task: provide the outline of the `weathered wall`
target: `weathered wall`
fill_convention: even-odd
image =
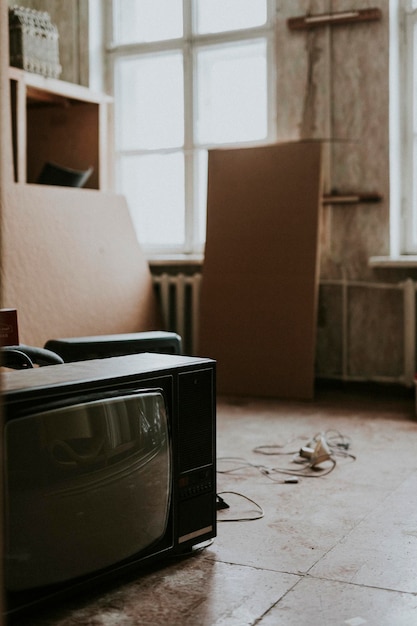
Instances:
[[[404,337],[404,291],[398,283],[407,275],[396,270],[383,271],[370,268],[369,261],[370,256],[389,254],[389,0],[366,1],[362,0],[284,0],[279,3],[277,18],[277,124],[279,138],[324,138],[329,140],[326,152],[326,189],[342,192],[377,192],[383,195],[383,202],[324,206],[321,245],[321,277],[316,368],[318,375],[342,378],[399,380],[403,378],[407,347]],[[294,16],[373,7],[381,8],[383,16],[381,21],[318,28],[310,31],[289,31],[286,19]]]

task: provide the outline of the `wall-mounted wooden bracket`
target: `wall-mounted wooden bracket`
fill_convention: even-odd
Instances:
[[[327,25],[338,25],[356,23],[360,22],[380,20],[382,17],[382,13],[380,9],[376,8],[368,8],[370,9],[354,10],[331,13],[313,15],[309,15],[287,19],[287,24],[290,30],[303,30],[310,29]]]
[[[340,194],[335,192],[328,195],[324,195],[322,199],[322,204],[352,204],[369,203],[382,202],[382,196],[378,193],[373,192],[363,193],[358,193],[356,192]]]

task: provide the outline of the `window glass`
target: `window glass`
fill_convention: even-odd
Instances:
[[[197,100],[196,139],[199,144],[226,143],[259,140],[267,137],[267,99],[266,42],[256,42],[240,45],[231,45],[219,47],[203,48],[197,51],[196,71],[197,83]]]
[[[411,198],[413,221],[413,234],[414,250],[417,245],[417,186],[414,181],[417,181],[417,136],[414,136],[413,140],[412,159],[412,189]]]
[[[411,193],[409,199],[410,205],[410,212],[412,216],[412,250],[415,251],[417,246],[417,22],[413,23],[413,40],[412,79],[412,109],[410,125],[412,129],[412,137],[410,138],[411,146],[411,150],[409,150],[410,168],[410,181]]]
[[[206,219],[207,197],[207,178],[208,158],[208,154],[207,150],[198,150],[196,156],[197,163],[195,179],[196,191],[196,201],[197,207],[196,216],[198,221],[197,224],[197,244],[201,246],[204,244],[206,237]]]
[[[412,65],[412,94],[413,116],[413,133],[417,133],[417,20],[413,26],[413,47],[412,54],[413,52]]]
[[[269,110],[269,82],[273,76],[270,66],[269,46],[273,37],[268,18],[271,3],[266,0],[110,0],[113,40],[108,42],[108,57],[113,70],[116,177],[116,191],[126,195],[140,244],[153,253],[160,249],[161,253],[202,252],[206,234],[207,179],[207,149],[223,145],[248,145],[266,142],[274,138],[269,124],[274,116]]]
[[[214,33],[255,27],[266,23],[267,15],[267,5],[266,0],[194,0],[193,7],[195,10],[195,31],[200,34]]]
[[[122,150],[168,148],[182,146],[184,138],[183,71],[182,57],[180,53],[146,55],[139,57],[123,57],[118,61],[116,113],[117,139],[117,148]]]
[[[114,37],[117,44],[140,43],[171,39],[181,37],[183,30],[182,0],[114,0]]]
[[[141,243],[150,247],[155,245],[166,246],[179,246],[184,244],[184,160],[182,151],[169,154],[153,154],[141,156],[125,156],[120,158],[120,186],[127,198],[138,238]]]
[[[393,55],[393,68],[397,62],[396,71],[389,72],[392,79],[397,74],[403,79],[390,85],[390,89],[400,88],[400,104],[398,110],[394,109],[398,118],[398,127],[393,124],[395,141],[401,146],[402,152],[391,151],[391,189],[396,193],[391,195],[391,206],[396,212],[395,216],[401,225],[401,241],[398,240],[398,249],[404,254],[416,254],[417,248],[417,105],[417,0],[411,1],[398,4],[398,38],[395,30],[392,48],[396,45],[399,56]],[[400,68],[400,58],[404,66]],[[396,144],[392,141],[391,146]],[[394,103],[395,99],[391,96]]]

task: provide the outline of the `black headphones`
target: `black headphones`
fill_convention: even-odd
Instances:
[[[63,359],[55,353],[45,348],[39,348],[21,344],[14,346],[2,346],[0,352],[0,363],[2,366],[14,369],[26,369],[33,368],[35,363],[40,366],[45,366],[64,363]]]

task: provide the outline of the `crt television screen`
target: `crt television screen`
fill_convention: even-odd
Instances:
[[[167,526],[171,494],[171,450],[165,401],[159,390],[140,390],[132,394],[82,402],[9,421],[5,429],[7,464],[6,486],[8,494],[8,509],[6,513],[6,581],[8,589],[17,591],[61,582],[101,569],[147,548],[163,536]]]

